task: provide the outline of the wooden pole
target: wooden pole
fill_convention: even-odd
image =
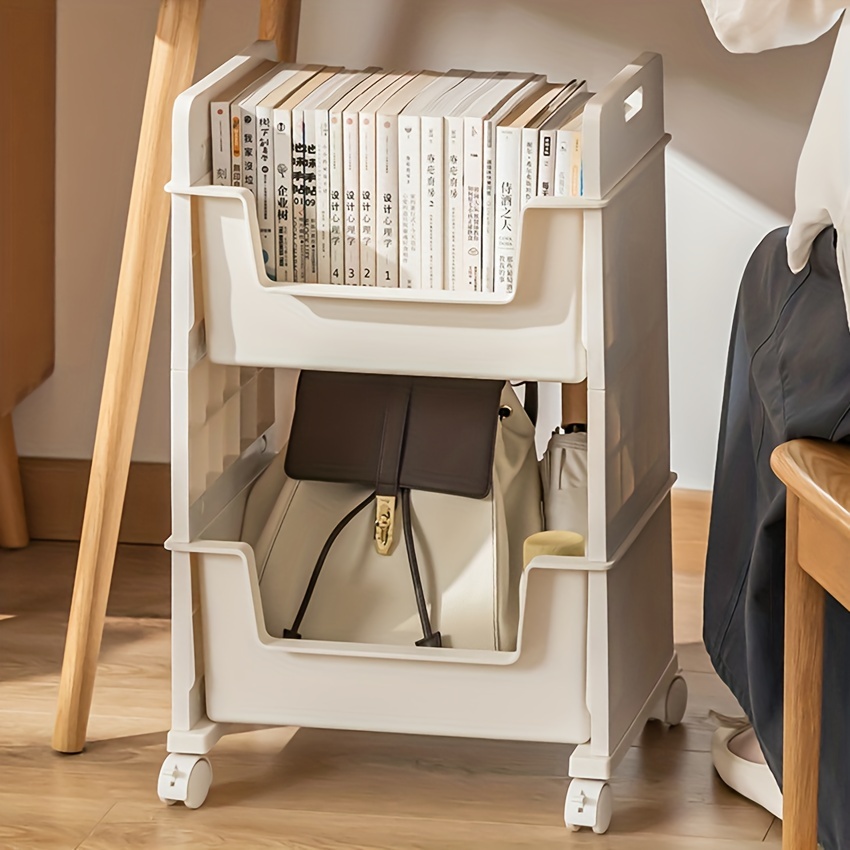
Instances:
[[[15,444],[11,412],[0,417],[0,548],[23,548],[28,544],[29,540],[18,459]]]
[[[100,646],[149,345],[168,223],[169,199],[163,189],[170,172],[170,140],[171,110],[175,97],[191,84],[196,58],[203,0],[161,0],[130,206],[104,384],[62,670],[53,746],[59,752],[78,753],[84,748]],[[262,0],[260,39],[275,40],[281,61],[293,61],[296,53],[301,0]]]
[[[261,9],[259,38],[263,40],[276,41],[279,61],[288,62],[295,61],[296,56],[301,7],[301,0],[261,0]]]
[[[107,361],[60,684],[53,748],[63,753],[78,753],[84,746],[98,658],[152,328],[168,223],[170,200],[164,189],[170,174],[171,145],[170,141],[171,111],[176,96],[191,84],[195,67],[203,0],[161,0],[134,176]]]

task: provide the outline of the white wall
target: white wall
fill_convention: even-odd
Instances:
[[[305,0],[299,59],[355,66],[508,68],[544,72],[557,79],[582,74],[595,89],[642,50],[656,50],[665,57],[667,125],[674,137],[669,172],[670,304],[674,462],[684,486],[710,488],[726,347],[737,285],[748,255],[764,232],[791,216],[795,165],[830,55],[832,37],[813,45],[754,56],[731,56],[716,42],[698,0],[428,0]],[[55,376],[21,406],[15,418],[20,453],[33,456],[90,457],[142,102],[157,0],[59,0],[59,67],[57,220],[57,367]],[[167,289],[162,289],[134,457],[139,460],[168,459],[168,338]],[[257,4],[236,0],[207,0],[199,73],[204,73],[254,36]]]

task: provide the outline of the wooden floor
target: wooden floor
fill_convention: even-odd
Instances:
[[[733,714],[737,705],[713,672],[701,643],[701,574],[707,516],[705,495],[682,493],[676,498],[676,630],[692,700],[684,726],[672,730],[650,723],[612,780],[617,806],[609,834],[568,833],[561,824],[569,748],[561,746],[287,729],[254,730],[226,737],[213,750],[214,783],[205,807],[196,811],[160,804],[154,791],[169,722],[168,561],[164,550],[128,545],[120,551],[86,753],[78,756],[57,756],[49,746],[75,554],[73,544],[37,543],[22,552],[0,552],[0,849],[101,850],[128,848],[290,848],[294,850],[365,848],[372,850],[442,850],[591,847],[600,850],[743,850],[780,846],[780,828],[770,815],[727,789],[715,776],[710,761],[710,708]]]

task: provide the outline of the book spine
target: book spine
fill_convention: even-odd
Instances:
[[[536,195],[539,148],[539,130],[532,128],[522,128],[522,151],[521,155],[522,185],[521,206],[525,207],[532,197]]]
[[[275,243],[276,265],[276,280],[283,282],[294,282],[293,257],[293,217],[294,213],[292,175],[293,165],[292,124],[292,115],[291,110],[276,109],[273,114],[274,130],[274,176],[275,222],[276,236]]]
[[[482,174],[483,186],[482,209],[482,263],[481,278],[483,291],[492,292],[495,287],[495,231],[496,209],[496,125],[494,121],[484,121]]]
[[[554,194],[555,163],[557,138],[557,130],[540,131],[539,140],[538,173],[536,194],[540,196],[550,196]]]
[[[403,116],[399,117],[398,132],[399,204],[399,265],[400,287],[405,288],[421,288],[420,229],[420,207],[419,203],[421,176],[421,124],[418,116]]]
[[[421,251],[421,287],[427,289],[442,289],[444,272],[444,217],[443,213],[444,195],[444,119],[440,116],[422,116],[421,121],[421,217],[420,239]]]
[[[570,148],[571,134],[569,130],[561,129],[557,131],[556,141],[555,170],[553,185],[555,197],[569,197],[570,175]]]
[[[309,110],[304,112],[303,117],[305,156],[304,174],[303,217],[304,275],[307,283],[318,283],[318,242],[317,219],[317,199],[321,191],[319,177],[321,167],[319,163],[317,132],[318,125],[317,116],[318,110]]]
[[[331,181],[330,118],[328,110],[316,111],[317,165],[316,221],[317,241],[317,282],[325,284],[332,282],[331,271]]]
[[[212,185],[231,186],[231,151],[230,120],[230,102],[214,101],[210,105],[211,129],[211,141],[212,155],[211,159],[212,173]]]
[[[378,209],[376,213],[376,245],[377,285],[387,287],[399,287],[398,202],[399,174],[398,163],[398,115],[390,114],[378,117],[376,129],[376,186]]]
[[[342,123],[342,115],[337,112],[331,112],[329,120],[329,149],[330,157],[329,180],[330,224],[329,249],[329,273],[328,282],[338,284],[345,283],[345,261],[344,254],[345,232],[344,187],[344,157]]]
[[[304,134],[303,110],[292,109],[292,222],[293,244],[292,262],[293,282],[306,283],[306,256],[304,210],[306,191],[306,179],[308,164]]]
[[[481,119],[468,117],[464,119],[463,162],[463,232],[462,251],[463,273],[459,282],[460,288],[469,291],[484,291],[482,280],[482,213],[484,186],[483,162],[484,154],[484,123]]]
[[[351,285],[360,285],[360,258],[359,179],[359,125],[357,112],[344,112],[342,125],[343,133],[343,178],[344,200],[344,252],[345,270],[344,283]]]
[[[242,134],[241,109],[238,103],[233,103],[230,109],[230,133],[231,167],[230,178],[232,186],[239,187],[243,186],[242,179]]]
[[[570,195],[573,197],[583,197],[583,178],[582,143],[582,135],[581,128],[571,131],[572,136],[570,147]]]
[[[275,203],[274,180],[273,110],[267,107],[257,107],[257,157],[256,192],[258,220],[262,252],[267,275],[273,280],[276,280],[277,260],[274,246],[275,240]]]
[[[242,149],[242,186],[249,189],[256,195],[256,116],[253,110],[247,107],[241,107]]]
[[[463,167],[463,151],[464,119],[458,116],[450,116],[445,119],[445,158],[445,237],[446,241],[445,254],[445,288],[453,291],[461,289],[464,271],[463,254],[464,229],[463,210],[463,190],[464,186]]]
[[[363,285],[376,285],[377,265],[376,242],[376,154],[375,113],[360,113],[359,120],[359,162],[360,168],[359,181],[360,279]]]
[[[495,233],[495,292],[510,293],[514,292],[516,257],[517,257],[522,189],[522,181],[521,132],[519,128],[497,128],[496,151],[496,210]]]

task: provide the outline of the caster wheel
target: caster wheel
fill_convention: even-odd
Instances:
[[[568,789],[565,805],[565,825],[572,831],[578,831],[582,826],[590,827],[597,834],[604,834],[609,828],[613,813],[613,793],[608,783],[596,780],[573,779]]]
[[[688,689],[687,684],[683,677],[677,675],[672,681],[667,692],[664,709],[664,721],[671,726],[677,726],[681,724],[686,712],[688,700]]]
[[[182,801],[187,808],[197,809],[205,802],[212,780],[212,770],[209,760],[203,756],[183,754],[169,754],[164,761],[158,779],[157,792],[160,800],[170,805]]]

